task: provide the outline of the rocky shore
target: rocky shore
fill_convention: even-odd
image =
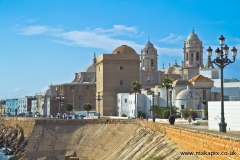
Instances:
[[[18,157],[22,157],[20,156],[23,155],[26,146],[28,142],[28,140],[24,138],[24,132],[22,128],[18,124],[13,127],[11,126],[6,126],[2,124],[0,124],[0,148],[2,148],[4,149],[3,153],[6,155],[18,155]]]

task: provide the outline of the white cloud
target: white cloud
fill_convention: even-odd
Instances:
[[[138,33],[137,28],[138,27],[133,26],[135,27],[128,27],[124,25],[113,25],[113,28],[107,29],[97,28],[93,30],[94,32],[98,33],[103,34],[103,33],[108,35],[111,36],[125,35],[134,34],[134,35]]]
[[[174,43],[180,42],[181,41],[182,42],[185,37],[181,35],[178,35],[171,33],[170,32],[169,36],[168,36],[164,38],[159,40],[159,42]]]
[[[12,91],[16,92],[24,90],[20,87],[16,88]]]
[[[30,36],[31,35],[36,35],[44,33],[50,30],[49,29],[47,26],[30,26],[21,30],[21,34]]]
[[[48,35],[54,38],[50,41],[66,45],[72,46],[77,45],[83,47],[93,48],[97,48],[105,50],[111,52],[115,48],[121,45],[125,44],[134,48],[138,54],[144,46],[144,44],[139,44],[134,41],[117,38],[114,36],[129,36],[133,35],[136,37],[142,36],[145,32],[138,33],[137,27],[133,26],[134,27],[128,27],[124,25],[113,25],[113,27],[108,29],[96,28],[88,28],[85,30],[76,30],[67,32],[60,28],[51,28],[44,26],[33,26],[25,28],[24,30],[25,35],[33,35],[46,33]],[[158,54],[177,55],[182,55],[182,48],[162,48],[155,45],[158,50]],[[163,41],[172,43],[180,41],[185,37],[180,35],[176,35],[172,33],[167,37],[159,41]]]

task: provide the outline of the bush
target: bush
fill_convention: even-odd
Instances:
[[[165,110],[162,112],[162,116],[164,119],[168,119],[170,115],[170,110]]]
[[[127,115],[126,114],[122,114],[121,117],[127,117]]]

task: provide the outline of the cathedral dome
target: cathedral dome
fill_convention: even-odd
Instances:
[[[93,65],[87,67],[81,72],[96,72],[96,67],[93,63]]]
[[[57,91],[51,88],[47,90],[46,90],[44,94],[45,97],[51,97],[52,98],[58,95]]]
[[[137,54],[135,50],[132,48],[126,45],[123,45],[118,47],[111,53],[114,54],[126,54],[133,55]]]
[[[192,33],[188,36],[187,40],[199,40],[198,35],[195,34],[193,30]]]
[[[199,94],[195,91],[191,89],[187,88],[188,89],[183,90],[180,92],[178,94],[176,98],[177,100],[181,100],[192,99],[192,98],[196,99],[200,99],[200,98]]]
[[[154,48],[153,44],[149,41],[148,41],[145,46],[144,48]]]

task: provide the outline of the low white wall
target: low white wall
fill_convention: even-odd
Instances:
[[[230,127],[230,130],[240,131],[240,101],[225,101],[224,104],[224,109],[225,123],[227,123],[227,129],[228,131]],[[219,101],[215,102],[212,101],[208,102],[208,128],[212,130],[219,130],[219,124],[221,120],[221,102]]]

